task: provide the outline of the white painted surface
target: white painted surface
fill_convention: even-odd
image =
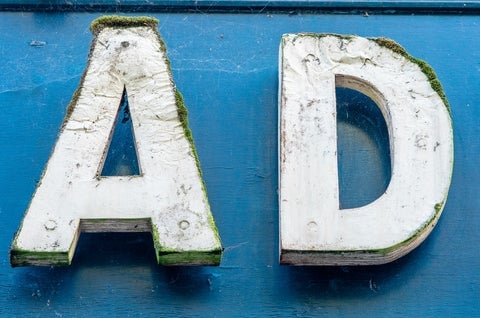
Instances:
[[[78,100],[72,113],[64,125],[40,183],[33,197],[13,246],[14,250],[32,252],[67,253],[71,261],[82,219],[88,220],[87,231],[148,231],[150,219],[157,252],[204,252],[219,251],[221,247],[209,206],[191,148],[178,117],[173,84],[162,48],[155,32],[149,27],[126,28],[105,28],[97,37]],[[97,177],[101,170],[124,87],[127,91],[141,176]],[[208,263],[208,260],[195,260],[200,263]],[[107,230],[105,223],[112,226]]]
[[[280,50],[279,138],[280,142],[279,168],[280,172],[280,226],[281,262],[286,264],[305,265],[344,265],[377,264],[391,261],[408,253],[426,238],[440,216],[449,188],[453,163],[453,141],[451,120],[447,109],[442,100],[432,88],[426,76],[416,64],[368,39],[358,37],[344,38],[335,35],[287,34],[282,39]],[[389,132],[392,166],[391,181],[385,193],[372,203],[360,208],[339,210],[335,85],[355,89],[365,94],[377,103],[385,118]]]

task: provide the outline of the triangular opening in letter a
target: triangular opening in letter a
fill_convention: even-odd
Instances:
[[[127,92],[125,88],[124,88],[116,119],[112,131],[105,158],[100,176],[115,176],[136,175],[140,175],[135,140],[133,133],[133,127],[130,112]]]

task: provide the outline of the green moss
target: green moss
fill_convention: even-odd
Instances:
[[[82,75],[80,84],[75,91],[72,98],[70,102],[67,106],[66,113],[63,123],[64,124],[66,123],[71,116],[71,114],[72,114],[76,104],[77,104],[83,84],[85,73],[85,71]]]
[[[191,152],[196,164],[196,165],[201,182],[206,204],[208,205],[208,197],[207,190],[205,182],[203,178],[203,171],[202,173],[200,162],[196,148],[191,130],[188,123],[188,111],[185,105],[183,97],[179,90],[175,88],[175,98],[177,109],[179,119],[184,131],[184,134],[190,145]],[[217,241],[221,246],[220,236],[212,214],[209,207],[208,216],[208,222],[210,227],[214,233]],[[171,74],[170,65],[167,57],[166,59],[169,70],[169,74]]]
[[[180,251],[182,252],[174,251],[159,251],[157,257],[158,261],[160,265],[168,266],[187,265],[219,265],[221,260],[222,249],[217,249],[212,251]]]
[[[24,250],[17,245],[17,241],[20,230],[15,235],[10,251],[10,263],[12,267],[25,266],[66,266],[70,265],[73,258],[73,256],[78,239],[79,231],[76,232],[71,243],[68,251],[44,251]],[[23,219],[20,229],[23,227]]]
[[[196,165],[201,182],[206,204],[208,205],[208,197],[207,190],[205,182],[203,178],[203,173],[201,169],[200,161],[198,155],[194,141],[192,132],[189,127],[188,120],[188,111],[185,105],[183,97],[180,91],[173,85],[175,89],[175,99],[179,120],[184,130],[184,134],[190,145],[191,152],[196,164]],[[220,236],[212,214],[209,207],[208,216],[208,222],[210,227],[214,233],[217,241],[221,244]],[[171,70],[170,63],[166,55],[166,47],[159,34],[157,32],[158,39],[164,51],[165,55],[165,60],[167,64],[169,73],[171,78]],[[171,80],[173,84],[173,78]]]
[[[208,223],[213,232],[217,242],[218,242],[219,246],[221,246],[221,239],[219,234],[218,229],[215,223],[212,213],[210,212],[208,215]],[[202,181],[203,183],[203,178]],[[207,203],[208,205],[208,200]],[[222,250],[223,252],[223,249]]]
[[[435,213],[433,217],[420,228],[411,236],[407,239],[402,242],[387,248],[375,250],[372,250],[373,253],[381,254],[385,255],[399,248],[399,247],[407,245],[414,240],[419,236],[424,233],[425,230],[429,227],[434,227],[434,224],[439,218],[445,202],[445,200],[443,201],[438,203],[434,205],[434,207]]]
[[[199,175],[203,183],[203,174],[201,170],[200,163],[194,142],[192,133],[189,127],[188,122],[188,111],[185,106],[182,94],[175,88],[175,98],[177,109],[178,116],[184,130],[184,134],[190,145],[191,151],[193,156],[195,160]],[[205,184],[204,187],[205,190]]]
[[[369,39],[377,43],[379,46],[384,47],[402,56],[413,63],[417,64],[421,70],[426,76],[432,88],[440,97],[444,103],[449,113],[451,114],[450,106],[442,87],[440,82],[438,79],[436,74],[430,65],[424,61],[416,58],[410,55],[404,48],[394,41],[387,38],[380,37],[378,38],[373,38]]]
[[[121,28],[140,27],[150,27],[155,30],[158,28],[158,20],[154,18],[141,16],[142,17],[128,17],[113,15],[109,16],[103,16],[93,21],[90,26],[90,30],[94,35],[98,35],[104,28],[109,27]]]
[[[151,223],[151,233],[153,241],[154,247],[154,248],[156,252],[157,263],[159,262],[158,253],[158,252],[161,248],[160,240],[159,236],[159,232],[157,227],[152,221]]]
[[[223,249],[221,247],[212,250],[204,251],[181,251],[177,249],[169,248],[161,245],[159,236],[158,235],[158,229],[152,221],[152,236],[156,253],[156,258],[159,265],[171,266],[182,265],[211,265],[216,266],[220,264]],[[217,236],[215,223],[212,227]]]
[[[322,258],[327,259],[329,255],[335,256],[342,255],[347,259],[352,258],[358,257],[359,254],[370,255],[372,261],[386,259],[390,254],[398,249],[403,246],[407,245],[416,239],[425,232],[428,227],[434,227],[435,222],[439,220],[440,214],[445,204],[445,200],[434,205],[435,213],[433,217],[420,228],[411,236],[407,239],[399,243],[389,247],[381,249],[365,250],[357,250],[353,251],[349,250],[339,250],[317,251],[291,250],[282,250],[282,254],[288,254],[321,255]],[[381,262],[377,263],[380,264]]]
[[[10,262],[12,267],[25,266],[29,266],[33,265],[38,266],[67,266],[71,264],[69,256],[69,252],[46,252],[30,251],[12,248],[10,251]]]

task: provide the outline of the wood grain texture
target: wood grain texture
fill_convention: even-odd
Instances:
[[[478,183],[480,179],[479,159],[480,75],[478,68],[480,56],[480,18],[476,16],[410,16],[312,15],[240,15],[158,14],[160,30],[168,49],[175,82],[184,95],[212,209],[225,250],[221,265],[217,268],[160,267],[156,264],[149,234],[82,234],[70,268],[10,268],[8,257],[9,246],[54,143],[68,104],[84,69],[91,39],[89,24],[101,14],[60,14],[0,13],[1,60],[0,105],[3,114],[0,124],[0,225],[0,317],[91,317],[120,316],[150,317],[155,316],[191,317],[206,316],[229,317],[283,316],[320,317],[478,317],[480,313],[480,235]],[[455,144],[455,164],[449,198],[439,223],[427,240],[410,254],[388,265],[360,267],[287,267],[278,265],[277,145],[277,65],[279,40],[283,33],[304,31],[391,37],[404,46],[412,55],[428,61],[436,71],[452,107]],[[32,40],[47,42],[43,47],[29,46]]]

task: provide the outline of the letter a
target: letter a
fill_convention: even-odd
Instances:
[[[157,20],[148,18],[122,18],[113,16],[100,18],[92,23],[91,29],[95,36],[86,70],[79,88],[75,94],[53,151],[12,245],[11,252],[11,266],[34,265],[70,265],[80,232],[151,232],[158,262],[163,265],[219,265],[222,251],[219,237],[210,209],[182,100],[173,83],[164,45],[157,32]],[[128,93],[128,103],[140,174],[125,176],[102,176],[101,173],[119,109],[124,92]]]
[[[413,58],[395,42],[382,38],[374,39],[326,34],[288,34],[283,36],[280,49],[279,153],[280,181],[279,190],[281,263],[297,265],[370,265],[390,262],[410,252],[428,236],[439,219],[447,197],[453,165],[453,147],[452,126],[447,102],[433,71],[425,62]],[[337,144],[335,86],[354,89],[368,96],[380,107],[388,128],[391,158],[391,179],[386,192],[373,202],[363,207],[340,210],[337,162]]]

